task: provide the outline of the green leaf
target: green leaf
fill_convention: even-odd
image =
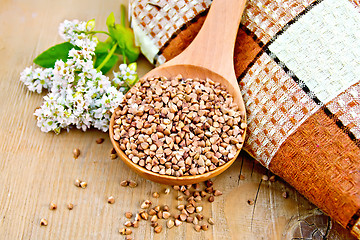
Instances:
[[[125,47],[124,52],[119,46],[115,52],[122,55],[124,53],[127,59],[130,63],[134,62],[138,59],[140,52],[140,48],[135,45],[134,35],[133,34],[132,29],[128,28],[126,28],[126,36],[124,36],[125,40]]]
[[[114,25],[108,25],[108,29],[110,34],[115,41],[119,44],[120,48],[124,48],[125,46],[125,27],[122,26],[118,24]]]
[[[134,43],[133,45],[127,44],[127,48],[125,50],[125,54],[127,58],[130,63],[133,62],[135,62],[138,58],[140,54],[140,48],[136,46],[135,45]]]
[[[140,53],[140,48],[135,45],[135,40],[133,32],[131,28],[128,28],[123,26],[119,24],[116,24],[115,27],[109,27],[109,32],[113,38],[117,41],[118,45],[118,47],[116,51],[114,51],[118,54],[125,54],[125,57],[129,60],[127,61],[132,62],[136,61]]]
[[[100,69],[103,74],[105,74],[110,70],[111,70],[114,65],[116,64],[119,59],[120,58],[116,55],[112,55],[111,57],[101,69]],[[103,62],[107,55],[107,53],[102,53],[100,54],[96,54],[96,58],[95,65],[94,67],[96,68]]]
[[[63,60],[65,63],[68,58],[68,54],[71,49],[75,48],[75,46],[68,42],[63,42],[65,43],[58,44],[48,49],[42,53],[34,59],[34,63],[40,66],[45,68],[49,68],[54,67],[56,60]]]
[[[140,51],[139,47],[135,46],[134,37],[134,35],[132,29],[124,26],[120,24],[115,24],[115,18],[113,13],[111,13],[108,17],[106,23],[109,32],[112,38],[117,42],[118,46],[118,47],[115,51],[115,53],[122,55],[126,55],[125,56],[129,62],[133,62],[136,61],[140,53]]]
[[[112,40],[113,39],[109,37],[106,41],[103,42],[99,41],[95,49],[95,52],[96,54],[101,53],[106,53],[110,50],[113,45]]]
[[[106,21],[106,26],[107,24],[109,31],[110,29],[110,28],[115,26],[115,19],[114,14],[115,13],[111,12]]]

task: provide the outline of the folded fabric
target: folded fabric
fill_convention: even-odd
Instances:
[[[248,118],[248,134],[244,149],[266,167],[292,185],[301,193],[343,226],[351,230],[354,235],[360,238],[360,54],[360,0],[249,0],[243,16],[235,47],[234,62],[236,72],[247,110]],[[211,1],[207,0],[167,0],[156,0],[152,1],[136,0],[131,3],[131,19],[137,42],[145,56],[155,65],[159,65],[177,55],[188,46],[196,35],[205,19]]]

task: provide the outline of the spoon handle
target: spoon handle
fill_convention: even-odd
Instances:
[[[199,33],[190,45],[179,55],[164,65],[168,65],[187,64],[199,66],[212,70],[225,78],[234,86],[238,87],[233,65],[233,60],[234,46],[242,14],[245,8],[246,0],[214,0],[204,23]]]

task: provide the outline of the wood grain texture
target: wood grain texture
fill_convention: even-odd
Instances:
[[[218,74],[227,80],[231,84],[233,89],[238,89],[238,83],[236,78],[233,64],[234,46],[241,18],[246,4],[246,0],[225,0],[221,1],[214,1],[211,6],[204,23],[199,32],[191,43],[181,54],[160,66],[163,67],[172,66],[182,64],[189,64],[202,67],[210,70]],[[242,94],[238,91],[240,96]]]
[[[111,144],[107,133],[92,130],[85,133],[77,130],[62,133],[58,136],[40,131],[33,116],[34,109],[40,105],[43,95],[31,93],[19,82],[19,74],[25,67],[30,65],[33,58],[42,51],[61,41],[57,34],[58,25],[62,20],[76,18],[84,20],[95,18],[99,29],[105,29],[105,19],[112,10],[119,17],[119,4],[127,1],[117,1],[71,0],[57,1],[34,0],[28,1],[0,0],[0,100],[2,104],[0,111],[0,239],[124,239],[117,231],[125,220],[124,211],[130,211],[135,213],[144,199],[152,199],[157,204],[169,204],[173,213],[176,205],[175,192],[157,199],[151,198],[151,192],[156,191],[162,192],[165,186],[142,179],[128,168],[121,160],[110,160]],[[241,153],[236,162],[224,173],[214,179],[215,187],[225,193],[212,204],[204,202],[204,215],[208,216],[212,215],[217,223],[206,232],[195,233],[192,225],[188,224],[169,230],[165,228],[161,234],[155,234],[148,223],[141,222],[140,227],[134,230],[134,239],[285,239],[292,230],[308,216],[318,216],[311,213],[315,207],[290,187],[281,181],[271,182],[261,182],[261,175],[267,173],[265,169],[252,161],[248,155]],[[334,223],[328,236],[336,236],[331,239],[352,239],[344,230]],[[136,189],[120,187],[120,180],[134,179],[140,184]],[[139,62],[140,76],[149,70],[151,66],[142,58]],[[72,182],[77,178],[87,181],[88,185],[86,189],[76,188]],[[75,160],[71,154],[74,147],[81,149],[81,156]],[[51,200],[59,206],[56,211],[49,211],[48,206]],[[40,218],[46,218],[50,224],[46,227],[40,227]],[[105,202],[110,195],[115,196],[115,203],[111,205]],[[256,204],[250,206],[245,202],[249,199],[254,199],[257,194]],[[99,137],[105,138],[105,142],[99,146],[95,141]],[[66,207],[67,202],[72,202],[75,206],[71,212]],[[280,194],[285,190],[289,192],[289,198],[285,199]],[[239,180],[240,172],[245,176],[245,180]]]

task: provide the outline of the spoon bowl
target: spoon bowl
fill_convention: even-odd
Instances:
[[[178,177],[158,174],[136,164],[132,162],[120,148],[120,146],[118,142],[114,140],[114,130],[113,128],[115,120],[115,115],[114,113],[111,119],[109,132],[111,141],[117,153],[122,160],[133,170],[143,177],[152,181],[169,185],[186,185],[205,181],[220,174],[228,168],[236,159],[239,154],[241,149],[237,151],[235,157],[216,169],[203,174]],[[180,73],[185,78],[195,78],[204,79],[208,78],[216,82],[218,82],[224,85],[229,93],[234,97],[234,101],[239,107],[239,111],[245,112],[245,108],[240,94],[235,96],[236,92],[230,83],[224,78],[218,74],[208,69],[199,66],[189,65],[172,65],[165,67],[161,67],[154,69],[145,75],[143,78],[148,78],[158,76],[163,76],[169,78],[173,77]],[[245,138],[245,131],[242,137]]]
[[[236,36],[242,13],[244,9],[246,0],[214,0],[205,22],[199,33],[191,44],[179,55],[173,59],[159,67],[152,70],[141,78],[146,79],[152,77],[164,77],[171,79],[180,74],[186,79],[189,78],[210,79],[215,82],[221,83],[232,96],[240,111],[244,117],[241,122],[246,122],[245,107],[237,81],[234,71],[233,62],[233,52]],[[236,152],[235,157],[224,164],[211,171],[198,175],[193,175],[177,177],[173,176],[163,175],[153,172],[132,162],[120,148],[119,143],[114,140],[114,130],[115,114],[113,114],[110,123],[109,132],[111,141],[117,153],[124,162],[133,170],[143,177],[152,181],[164,184],[173,185],[186,185],[201,182],[216,176],[226,170],[236,159],[239,154],[241,149]],[[245,140],[245,130],[242,136]]]

